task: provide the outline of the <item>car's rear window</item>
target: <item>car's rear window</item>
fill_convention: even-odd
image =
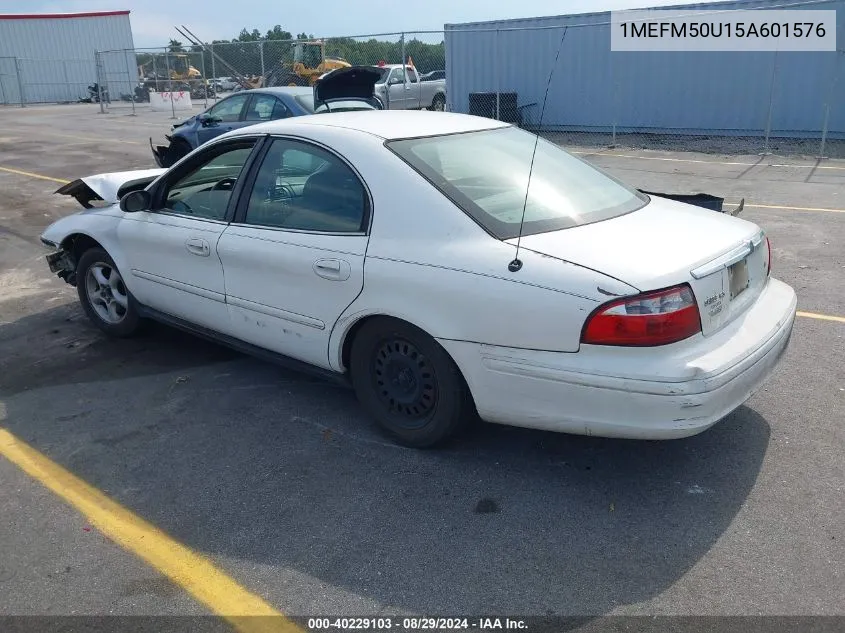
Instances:
[[[648,202],[647,196],[623,184],[611,176],[570,154],[555,144],[515,127],[507,127],[474,132],[390,141],[386,145],[419,172],[492,234],[502,240],[519,236],[524,204],[525,210],[523,235],[559,230],[608,219],[639,209]],[[525,199],[530,171],[530,195]],[[531,164],[536,142],[536,152],[532,171]]]
[[[327,105],[322,103],[315,112],[313,95],[299,95],[293,98],[309,112],[313,113],[334,112],[341,112],[363,110],[374,110],[374,106],[361,99],[337,100],[332,101]]]
[[[314,102],[313,95],[307,94],[302,95],[296,95],[294,98],[300,105],[308,111],[314,113]]]

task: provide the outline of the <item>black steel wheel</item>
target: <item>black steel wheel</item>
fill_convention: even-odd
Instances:
[[[440,444],[456,434],[473,415],[472,401],[466,384],[458,368],[445,350],[430,336],[412,325],[396,319],[381,317],[366,321],[355,334],[351,349],[350,362],[351,379],[359,401],[381,428],[403,445],[419,448],[431,447]]]
[[[428,415],[434,410],[437,400],[437,386],[434,370],[427,358],[413,343],[403,338],[392,336],[383,341],[372,358],[371,373],[374,388],[382,405],[392,414],[403,427],[411,429],[418,428],[426,423]]]

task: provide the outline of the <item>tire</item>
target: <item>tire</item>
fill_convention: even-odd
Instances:
[[[385,432],[401,445],[417,448],[429,448],[443,443],[459,432],[472,418],[474,410],[468,388],[460,371],[448,354],[432,337],[414,326],[398,320],[386,317],[373,319],[363,324],[352,342],[350,361],[351,380],[359,402]]]
[[[445,111],[445,96],[441,94],[436,94],[433,98],[432,104],[431,106],[431,110],[436,111],[441,111],[439,112]]]
[[[114,262],[103,248],[95,247],[84,252],[78,261],[76,275],[79,299],[87,316],[97,327],[110,336],[122,338],[132,336],[140,330],[141,320],[136,302],[126,287]]]

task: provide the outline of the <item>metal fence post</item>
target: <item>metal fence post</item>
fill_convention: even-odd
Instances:
[[[773,106],[773,101],[777,70],[778,51],[775,51],[774,56],[770,88],[769,102],[767,116],[767,121],[766,125],[764,149],[761,155],[768,155],[772,153],[769,149],[769,144],[771,129]]]
[[[406,33],[402,32],[400,37],[402,54],[402,60],[401,62],[403,71],[404,81],[403,85],[407,90],[407,72],[405,72],[405,67],[407,59],[406,57],[405,40],[405,34]]]
[[[612,134],[611,145],[608,147],[615,148],[617,143],[618,104],[618,95],[617,80],[614,61],[615,57],[612,50],[609,53],[610,75],[612,95],[611,107],[612,109]]]
[[[5,91],[3,76],[2,72],[0,72],[0,103],[7,105],[8,103]]]
[[[217,80],[216,73],[215,58],[214,49],[214,45],[213,43],[209,45],[210,47],[211,58],[212,72],[212,79]],[[217,89],[215,85],[215,91],[214,96],[215,102],[218,98]]]
[[[129,86],[129,90],[132,106],[132,116],[136,116],[136,105],[135,107],[136,96],[135,91],[133,86],[132,77],[131,67],[129,63],[129,51],[124,51],[125,55],[125,59],[127,71],[127,78]]]
[[[500,83],[499,50],[500,44],[500,29],[497,28],[495,32],[494,53],[494,68],[495,78],[496,100],[496,108],[495,112],[496,116],[496,120],[501,120],[500,109],[500,92],[501,88]]]
[[[73,96],[69,79],[68,71],[67,66],[67,60],[62,60],[63,75],[64,79],[67,90],[68,98],[68,102],[73,102]]]
[[[823,159],[827,158],[824,154],[825,147],[829,121],[830,104],[828,102],[825,106],[825,111],[819,154],[818,158]]]
[[[98,100],[100,107],[100,113],[105,113],[103,94],[103,76],[104,74],[101,67],[102,61],[100,53],[95,50],[96,78]]]
[[[261,72],[261,76],[264,77],[266,76],[265,64],[264,55],[264,41],[260,40],[258,43],[259,47],[260,62]]]
[[[173,84],[170,67],[169,56],[169,51],[165,47],[165,55],[168,84],[170,98],[171,104],[172,115],[172,119],[176,119],[175,110],[175,104],[173,98]]]
[[[19,94],[20,104],[22,108],[25,107],[25,102],[24,87],[22,78],[22,74],[20,64],[20,59],[15,56],[15,66],[18,85],[19,90]]]
[[[818,159],[823,159],[827,158],[824,154],[826,143],[826,139],[828,132],[830,108],[830,104],[835,93],[835,89],[839,79],[840,69],[840,64],[841,60],[845,59],[845,51],[837,51],[837,58],[834,67],[834,77],[825,100],[823,126]]]
[[[208,108],[208,94],[211,84],[207,76],[205,67],[204,54],[204,50],[200,50],[202,75],[205,79],[204,92],[204,108]],[[216,95],[216,88],[215,93]]]

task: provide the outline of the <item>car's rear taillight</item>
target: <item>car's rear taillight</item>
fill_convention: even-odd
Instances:
[[[670,344],[690,337],[701,331],[700,315],[692,290],[686,283],[679,286],[613,301],[599,307],[587,320],[582,332],[581,342],[585,344],[627,346],[654,346]]]

